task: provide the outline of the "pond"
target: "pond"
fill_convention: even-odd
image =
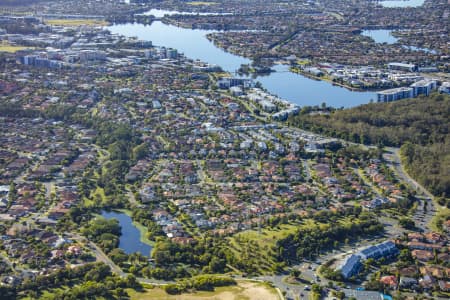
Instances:
[[[109,219],[117,219],[121,227],[121,233],[120,239],[119,246],[125,253],[129,254],[133,253],[138,252],[145,256],[150,256],[152,248],[151,246],[141,241],[141,233],[137,227],[133,223],[131,217],[126,214],[121,212],[115,211],[107,212],[109,211],[103,211],[101,214],[104,218]]]

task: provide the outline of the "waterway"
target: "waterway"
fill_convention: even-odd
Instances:
[[[121,233],[120,239],[119,246],[125,253],[129,254],[139,252],[143,255],[150,256],[152,248],[150,245],[144,243],[140,241],[141,235],[139,230],[133,223],[131,217],[122,212],[112,211],[111,212],[103,211],[101,215],[107,219],[117,219],[121,227]]]
[[[383,43],[392,44],[396,43],[398,39],[392,35],[392,30],[378,29],[376,30],[366,30],[362,31],[361,35],[367,36],[371,38],[377,43]]]
[[[227,15],[231,15],[231,13],[205,13],[189,12],[173,11],[161,9],[152,9],[142,14],[145,15],[152,15],[156,17],[157,18],[161,18],[165,16],[178,15],[191,15],[210,16]]]
[[[365,30],[360,34],[367,36],[371,38],[377,43],[382,43],[393,44],[397,42],[398,40],[399,39],[392,35],[392,30],[384,29],[378,29],[376,30]],[[431,49],[412,46],[406,45],[402,45],[403,48],[408,49],[412,51],[422,51],[427,53],[436,54],[437,54],[437,51]]]
[[[150,40],[154,45],[175,48],[191,59],[198,59],[205,62],[221,66],[225,71],[234,72],[243,64],[248,64],[252,61],[246,58],[228,53],[217,47],[205,37],[206,35],[213,32],[212,30],[187,29],[165,24],[159,21],[155,21],[151,25],[133,24],[123,24],[107,27],[112,33],[121,34],[129,37],[134,36],[144,40]],[[300,106],[308,106],[321,105],[324,101],[328,106],[339,107],[351,107],[367,103],[377,98],[374,92],[358,92],[335,86],[328,82],[318,81],[290,72],[286,66],[276,66],[274,70],[278,71],[266,76],[262,76],[257,78],[269,92],[287,100]]]
[[[426,0],[394,0],[392,1],[382,1],[380,2],[382,6],[387,7],[418,7],[423,5],[425,1]]]

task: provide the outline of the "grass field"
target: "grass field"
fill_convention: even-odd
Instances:
[[[273,248],[278,240],[284,238],[289,234],[295,232],[298,226],[288,224],[284,224],[272,229],[268,228],[262,229],[260,233],[258,230],[249,230],[241,232],[229,238],[229,248],[238,258],[243,256],[252,261],[253,266],[258,266],[259,272],[264,273],[273,273],[273,267],[276,262],[274,258]]]
[[[438,220],[442,220],[444,223],[450,216],[450,209],[441,206],[435,202],[435,204],[437,208],[437,212],[432,219],[430,223],[431,223],[430,226],[433,231],[441,232],[442,231],[440,227],[439,229],[437,225]]]
[[[1,44],[0,42],[0,52],[5,52],[14,53],[21,50],[29,49],[30,47],[19,46],[11,45],[10,44],[6,42],[2,42]]]
[[[236,236],[256,241],[261,247],[271,247],[275,245],[277,240],[281,239],[285,237],[289,234],[295,232],[298,227],[293,225],[287,224],[283,224],[278,227],[274,229],[266,228],[262,229],[260,233],[256,230],[250,230],[239,233]]]
[[[274,267],[277,263],[275,259],[276,255],[274,251],[277,241],[285,238],[290,234],[295,234],[297,230],[304,230],[312,228],[320,228],[321,230],[325,230],[331,225],[317,222],[312,219],[304,219],[301,223],[295,224],[282,224],[274,228],[265,228],[258,232],[258,230],[249,230],[238,233],[228,239],[229,243],[229,249],[238,257],[244,257],[254,265],[257,266],[260,273],[273,273]],[[350,223],[352,220],[345,218],[341,218],[338,222],[344,225]]]
[[[83,19],[54,19],[50,20],[47,20],[44,22],[48,25],[65,26],[84,26],[82,25],[91,26],[105,26],[109,25],[109,23],[105,21],[101,20]]]
[[[221,300],[258,300],[262,299],[267,300],[279,300],[279,297],[275,289],[263,283],[246,281],[239,281],[237,286],[222,287],[216,288],[214,292],[199,292],[177,295],[170,295],[161,289],[157,288],[146,290],[143,292],[137,292],[133,290],[127,290],[131,300],[192,300],[196,299]]]
[[[206,6],[215,5],[219,4],[215,2],[197,1],[193,1],[191,2],[187,2],[188,5],[197,6],[202,6],[200,5]]]

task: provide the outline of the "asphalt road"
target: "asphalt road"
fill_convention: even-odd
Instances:
[[[432,219],[436,212],[436,208],[434,202],[432,201],[433,195],[426,189],[412,178],[408,174],[401,163],[401,160],[398,148],[386,147],[387,152],[383,156],[387,163],[394,171],[399,178],[403,181],[407,183],[417,191],[418,205],[413,218],[416,222],[416,226],[423,231],[427,231],[430,230],[430,223]],[[424,208],[426,204],[427,209],[425,210]]]

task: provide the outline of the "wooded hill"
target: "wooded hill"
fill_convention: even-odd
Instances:
[[[289,124],[311,131],[360,143],[387,146],[402,147],[401,151],[406,168],[415,179],[425,186],[435,195],[449,197],[450,193],[450,96],[441,94],[434,94],[429,97],[419,97],[415,99],[409,99],[388,103],[372,103],[349,109],[336,110],[332,109],[320,110],[323,114],[311,113],[319,108],[304,108],[298,116],[291,117],[288,121]]]

